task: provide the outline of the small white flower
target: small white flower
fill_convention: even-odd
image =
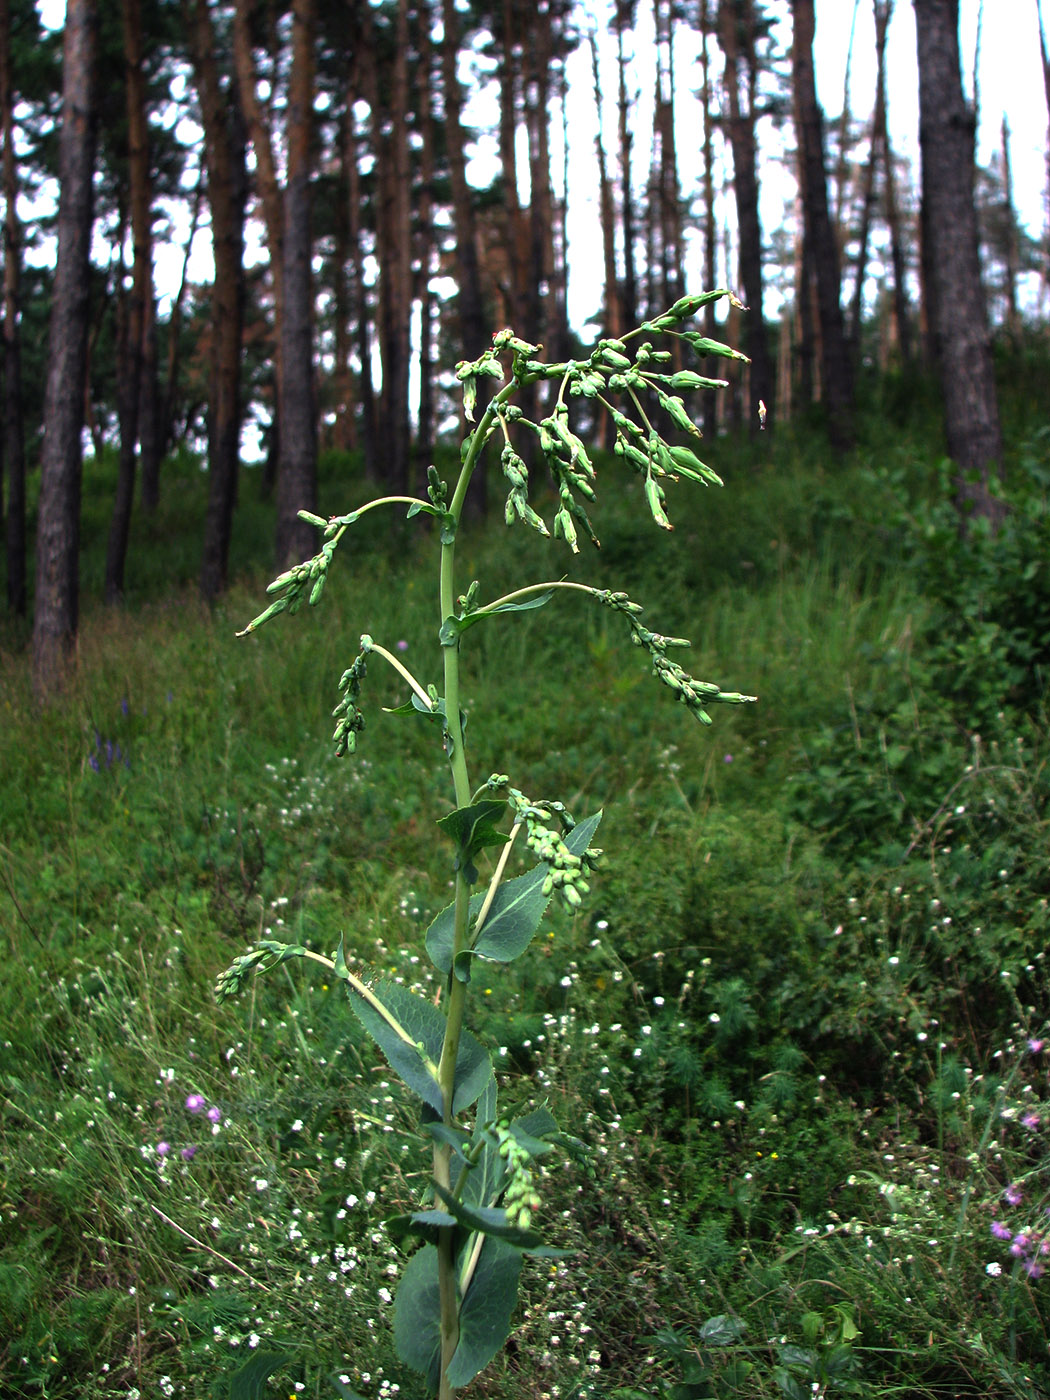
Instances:
[[[266,1179],[255,1179],[255,1188],[259,1193],[268,1189],[269,1183]]]
[[[986,1265],[985,1270],[986,1274],[991,1277],[999,1277],[1002,1273],[1002,1269],[1001,1264],[997,1261],[991,1261]]]

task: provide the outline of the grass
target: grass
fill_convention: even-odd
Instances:
[[[489,1397],[942,1396],[1036,1397],[1050,1389],[1043,1250],[1048,1175],[1046,1059],[1047,803],[1041,552],[1048,445],[1028,420],[1011,443],[1016,525],[999,544],[944,534],[934,431],[921,411],[894,435],[874,413],[855,457],[835,463],[806,435],[710,446],[725,492],[679,489],[665,540],[609,470],[596,517],[604,549],[578,561],[517,531],[461,540],[462,571],[492,597],[530,578],[570,576],[631,591],[660,629],[695,637],[695,672],[761,697],[701,730],[659,692],[613,617],[563,601],[468,634],[473,763],[586,813],[602,806],[605,866],[581,915],[554,912],[513,979],[482,980],[475,1024],[523,1101],[547,1102],[580,1147],[543,1177],[543,1225],[571,1257],[530,1261],[515,1338],[472,1391]],[[423,539],[362,537],[334,571],[322,609],[237,642],[265,587],[269,513],[247,485],[237,525],[237,584],[208,612],[192,591],[204,482],[188,458],[171,466],[160,516],[137,525],[124,610],[86,609],[76,680],[58,705],[34,708],[19,629],[5,623],[0,738],[0,929],[9,972],[0,985],[0,1394],[22,1397],[224,1396],[249,1359],[276,1395],[416,1396],[387,1337],[398,1252],[381,1225],[420,1192],[417,1123],[335,988],[287,967],[222,1009],[210,997],[215,973],[265,931],[329,951],[343,932],[350,958],[437,995],[421,940],[448,887],[444,852],[429,836],[448,789],[432,730],[381,712],[404,698],[388,673],[372,668],[359,758],[329,758],[330,708],[360,631],[401,642],[424,680],[437,679],[430,554]],[[86,497],[84,579],[97,580],[112,464],[99,465]],[[351,462],[327,460],[323,508],[344,509],[364,492]]]

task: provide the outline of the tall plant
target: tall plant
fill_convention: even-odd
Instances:
[[[664,487],[680,478],[722,484],[689,446],[670,444],[653,423],[658,408],[683,436],[699,437],[679,392],[725,385],[688,370],[669,371],[670,350],[653,348],[652,336],[673,336],[700,356],[745,357],[687,327],[698,310],[732,294],[723,289],[679,299],[667,312],[618,339],[601,339],[586,359],[548,365],[537,357],[541,349],[501,330],[481,358],[456,366],[469,430],[462,444],[460,473],[451,491],[432,466],[425,499],[387,495],[327,521],[304,511],[301,516],[324,533],[320,553],[280,575],[267,589],[274,599],[241,636],[277,616],[320,601],[335,550],[348,530],[369,512],[387,505],[434,517],[439,551],[437,640],[443,664],[443,686],[423,682],[383,643],[365,634],[340,682],[334,739],[338,756],[354,752],[365,721],[359,704],[369,662],[380,659],[396,671],[410,692],[400,711],[437,722],[451,774],[455,806],[436,821],[450,847],[456,894],[425,934],[427,954],[446,979],[441,1007],[386,979],[364,980],[349,969],[341,944],[330,958],[299,945],[262,940],[221,975],[216,988],[220,1001],[238,991],[253,970],[272,968],[292,958],[310,958],[346,984],[350,1006],[409,1091],[421,1101],[421,1131],[431,1142],[433,1175],[419,1208],[388,1223],[395,1238],[421,1240],[402,1273],[393,1319],[397,1353],[444,1400],[469,1383],[497,1353],[509,1335],[523,1254],[549,1252],[533,1224],[539,1200],[532,1165],[556,1145],[558,1126],[544,1107],[513,1119],[500,1114],[492,1058],[465,1026],[473,960],[508,964],[525,953],[553,897],[575,911],[588,891],[600,811],[577,823],[560,801],[532,798],[497,771],[474,788],[469,772],[459,660],[466,632],[499,616],[542,607],[559,589],[582,595],[621,616],[633,643],[649,655],[654,673],[703,724],[711,724],[710,706],[754,699],[693,678],[673,657],[689,641],[650,630],[629,595],[565,580],[531,583],[486,603],[476,580],[457,595],[456,543],[466,492],[486,445],[495,438],[509,489],[504,516],[549,536],[548,526],[529,501],[529,472],[514,442],[533,433],[558,495],[552,530],[576,553],[581,533],[597,543],[587,508],[595,501],[596,469],[570,421],[570,400],[583,397],[612,417],[616,454],[640,477],[655,524],[670,530]],[[540,380],[557,383],[553,407],[538,423],[526,418],[515,396]],[[534,862],[523,874],[507,879],[509,857],[520,841]],[[475,422],[478,382],[489,378],[501,383]],[[499,850],[490,873],[481,874],[483,854]]]

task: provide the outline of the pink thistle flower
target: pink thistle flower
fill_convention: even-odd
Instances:
[[[162,1158],[166,1157],[171,1152],[171,1145],[166,1141],[162,1141],[157,1144],[156,1149],[157,1155]]]
[[[1020,1204],[1023,1199],[1023,1192],[1021,1186],[1015,1183],[1011,1183],[1007,1187],[1004,1193],[1005,1200],[1012,1206],[1016,1206]]]
[[[193,1114],[198,1114],[204,1109],[206,1100],[203,1095],[195,1093],[189,1095],[186,1099],[185,1106],[188,1111]]]

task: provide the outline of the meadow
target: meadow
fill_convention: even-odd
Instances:
[[[1038,1397],[1050,1394],[1050,1068],[1047,664],[1050,659],[1050,429],[1039,417],[1045,361],[1015,355],[1000,364],[1009,443],[1004,531],[959,530],[934,408],[921,388],[888,379],[867,387],[860,446],[838,461],[810,425],[706,444],[726,489],[678,488],[673,537],[658,539],[637,488],[611,463],[603,469],[595,519],[603,549],[575,557],[518,529],[465,532],[459,556],[491,597],[528,577],[568,577],[631,592],[666,629],[695,639],[694,672],[759,698],[699,727],[654,683],[615,617],[562,600],[470,634],[471,739],[476,771],[506,767],[582,814],[603,808],[603,861],[580,913],[554,908],[514,975],[483,974],[475,1032],[497,1053],[512,1098],[551,1109],[569,1138],[540,1181],[543,1230],[569,1256],[528,1260],[513,1341],[468,1392],[492,1400],[700,1400],[704,1397]],[[413,1205],[421,1189],[418,1118],[336,986],[295,963],[219,1007],[211,993],[217,974],[256,937],[274,936],[330,953],[342,934],[349,963],[439,996],[422,937],[448,896],[448,865],[428,833],[447,805],[445,761],[434,731],[380,711],[405,699],[392,674],[377,673],[357,756],[334,760],[330,740],[337,679],[367,631],[438,679],[431,557],[413,523],[371,524],[348,541],[319,608],[237,640],[264,597],[272,521],[249,473],[238,512],[234,588],[209,612],[193,590],[206,482],[188,455],[168,464],[161,512],[135,524],[123,610],[86,609],[75,681],[45,712],[31,698],[24,633],[8,619],[0,630],[0,1214],[0,1395],[51,1400],[420,1394],[389,1342],[392,1288],[404,1256],[382,1222]],[[114,464],[86,466],[83,589],[98,596]],[[368,492],[351,459],[324,458],[322,510],[348,511]]]

